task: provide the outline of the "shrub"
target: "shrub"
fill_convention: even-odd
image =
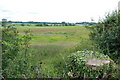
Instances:
[[[106,17],[105,15],[105,19],[102,19],[104,20],[98,22],[93,28],[93,30],[90,35],[91,39],[97,44],[97,48],[98,48],[105,54],[109,55],[114,61],[119,62],[118,60],[120,57],[120,53],[119,55],[120,51],[120,16],[118,12],[116,11],[112,12],[112,13],[107,15]]]
[[[44,24],[42,23],[39,23],[35,24],[35,26],[44,26]]]
[[[2,30],[2,74],[4,78],[17,78],[30,77],[32,73],[32,71],[30,74],[30,66],[31,68],[30,60],[29,45],[29,43],[31,39],[31,34],[29,30],[26,30],[24,35],[22,37],[19,33],[16,28],[10,26],[8,27],[3,27]]]
[[[90,51],[79,51],[75,53],[73,53],[69,56],[68,57],[67,64],[67,68],[69,72],[68,71],[68,76],[73,77],[89,78],[108,78],[109,75],[113,74],[114,70],[115,65],[113,61],[109,58],[109,56],[96,52]],[[115,75],[112,75],[112,76],[113,77]]]

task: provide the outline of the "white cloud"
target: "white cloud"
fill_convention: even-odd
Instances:
[[[92,17],[96,22],[99,18],[99,17],[103,17],[105,13],[113,10],[117,9],[118,1],[120,0],[0,0],[0,19],[4,18],[8,18],[9,20],[26,21],[50,21],[59,22],[63,21],[70,22],[90,21]]]

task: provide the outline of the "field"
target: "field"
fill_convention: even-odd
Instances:
[[[31,46],[31,51],[32,59],[31,61],[32,65],[39,65],[37,64],[42,63],[40,69],[41,67],[41,71],[40,72],[42,76],[55,77],[59,75],[56,73],[55,64],[57,64],[61,62],[64,62],[64,60],[70,53],[75,52],[79,50],[94,50],[92,43],[89,39],[89,36],[90,30],[87,29],[83,26],[67,26],[47,27],[29,27],[25,26],[23,27],[17,27],[21,35],[22,35],[24,30],[26,29],[30,29],[32,31],[32,35]]]
[[[0,67],[2,70],[1,69],[0,79],[15,78],[26,78],[24,79],[31,78],[64,78],[68,79],[73,78],[80,78],[85,79],[90,78],[105,79],[105,78],[109,80],[115,79],[119,80],[120,78],[120,45],[120,36],[119,11],[116,10],[111,13],[109,13],[102,19],[100,19],[96,24],[92,18],[91,22],[78,22],[74,23],[64,22],[56,23],[58,22],[36,22],[30,21],[26,22],[12,21],[7,21],[7,19],[2,19],[1,23],[0,21],[1,42],[2,64],[1,62],[2,67]],[[82,26],[77,26],[79,25],[84,25]]]

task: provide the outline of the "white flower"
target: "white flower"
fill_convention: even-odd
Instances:
[[[68,76],[73,77],[73,74],[75,73],[69,72],[68,71]]]

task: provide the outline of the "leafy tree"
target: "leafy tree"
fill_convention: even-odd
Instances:
[[[34,26],[44,26],[44,24],[42,23],[38,23]]]
[[[31,68],[30,60],[29,45],[29,43],[31,39],[31,35],[30,30],[26,30],[24,35],[23,36],[19,35],[19,34],[18,30],[14,27],[8,26],[10,27],[6,26],[8,27],[3,27],[2,30],[2,73],[3,77],[8,78],[17,78],[30,77],[32,76],[32,72],[29,71],[31,71],[30,68],[31,70],[30,66]]]
[[[25,23],[22,23],[21,26],[25,26]]]
[[[92,31],[90,36],[93,41],[97,44],[97,49],[98,47],[101,51],[102,50],[103,53],[109,55],[114,61],[119,62],[120,58],[120,15],[118,11],[116,11],[112,12],[113,13],[107,15],[107,16],[104,17],[106,18],[100,21],[93,27],[93,31]]]

